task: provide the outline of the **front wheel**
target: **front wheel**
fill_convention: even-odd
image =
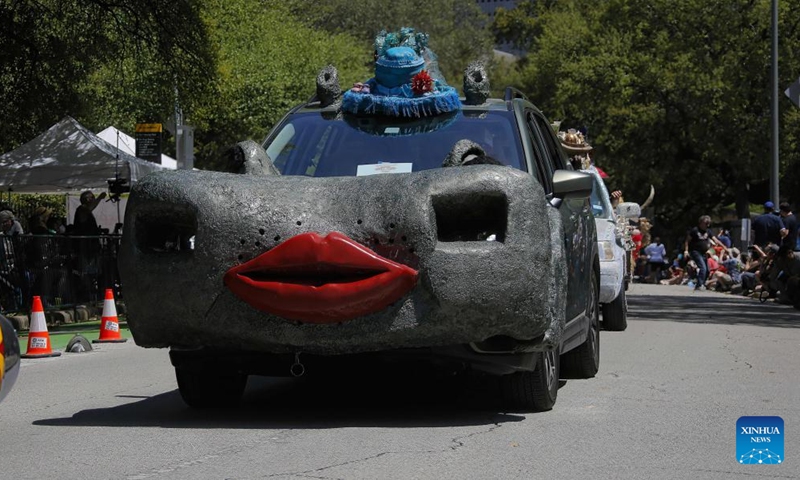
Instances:
[[[230,406],[236,404],[240,399],[246,386],[247,375],[236,372],[222,372],[206,371],[176,366],[175,371],[180,394],[186,404],[195,408],[210,408]]]
[[[627,327],[627,304],[625,291],[621,290],[619,295],[611,302],[602,306],[603,329],[613,331],[624,331]]]
[[[554,350],[538,354],[535,367],[533,371],[518,372],[500,377],[500,386],[504,407],[508,408],[513,411],[529,411],[538,412],[551,410],[556,402],[558,388],[560,363],[558,352]]]

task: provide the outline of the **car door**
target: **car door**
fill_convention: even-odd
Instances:
[[[558,208],[561,216],[564,229],[564,241],[568,272],[567,285],[567,305],[566,318],[568,322],[582,314],[586,306],[591,265],[592,237],[589,223],[593,222],[588,199],[569,198],[562,201]],[[554,171],[561,169],[570,169],[549,123],[538,111],[530,110],[527,114],[527,123],[534,140],[534,146],[539,152],[543,165],[545,178],[552,179]],[[548,194],[552,194],[552,182],[545,182],[545,188]]]

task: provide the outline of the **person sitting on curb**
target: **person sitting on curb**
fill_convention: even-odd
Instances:
[[[743,266],[739,257],[741,252],[736,248],[732,248],[729,255],[728,251],[723,251],[722,254],[721,268],[711,276],[706,285],[708,289],[715,289],[719,291],[730,291],[733,286],[741,283],[742,270]]]
[[[782,304],[793,305],[800,309],[800,255],[796,255],[792,248],[788,245],[783,245],[777,253],[776,268],[778,272],[776,276],[778,296],[777,301]]]

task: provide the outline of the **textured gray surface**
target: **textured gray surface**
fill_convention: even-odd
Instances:
[[[339,84],[338,71],[333,65],[329,65],[320,70],[316,80],[316,94],[320,102],[320,106],[323,107],[329,106],[339,100],[342,92]]]
[[[483,64],[479,62],[473,62],[465,69],[463,89],[464,90],[466,103],[472,105],[481,105],[488,99],[491,94],[489,79],[487,72]]]
[[[463,164],[466,158],[470,155],[484,155],[486,154],[482,147],[476,142],[467,139],[463,139],[456,142],[456,143],[451,151],[445,159],[442,166],[447,167],[459,166]]]
[[[238,143],[230,149],[228,159],[227,170],[233,173],[239,173],[259,176],[268,175],[280,175],[280,172],[276,169],[264,150],[260,145],[251,140],[247,140]]]
[[[557,342],[564,316],[563,258],[559,214],[547,204],[542,188],[527,174],[506,167],[472,166],[391,175],[322,178],[241,175],[213,172],[172,171],[149,176],[134,186],[127,208],[119,265],[129,312],[127,318],[137,344],[148,347],[203,346],[277,352],[301,350],[311,353],[342,353],[465,343],[500,335],[532,340],[550,329],[548,339]],[[301,324],[255,310],[224,288],[222,278],[227,269],[253,258],[295,235],[311,231],[323,234],[336,230],[390,259],[419,270],[419,280],[411,293],[385,310],[336,325]],[[494,211],[484,212],[478,218],[501,220],[507,210],[505,232],[497,232],[499,241],[438,241],[451,229],[471,223],[477,210],[488,204],[501,206]],[[145,248],[171,233],[195,234],[195,250],[160,252]]]

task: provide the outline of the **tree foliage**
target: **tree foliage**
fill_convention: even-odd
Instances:
[[[197,154],[201,165],[216,166],[224,149],[232,143],[249,138],[259,141],[263,140],[271,127],[292,107],[309,98],[315,92],[315,79],[320,69],[329,64],[335,65],[339,71],[341,86],[346,87],[367,75],[366,63],[372,53],[359,47],[352,37],[345,34],[326,34],[300,24],[281,3],[261,3],[245,1],[209,0],[206,4],[204,14],[218,58],[214,93],[200,109],[190,113],[189,121],[198,127],[196,138]]]
[[[143,0],[136,2],[107,2],[103,0],[15,0],[0,2],[0,121],[4,126],[4,134],[0,139],[0,149],[6,151],[34,137],[66,115],[73,115],[92,129],[114,123],[130,127],[138,121],[158,119],[168,113],[174,103],[174,77],[182,78],[187,91],[201,97],[208,82],[214,59],[196,3],[186,0]]]
[[[493,28],[498,36],[528,46],[528,55],[520,67],[521,85],[551,119],[564,119],[564,126],[586,127],[596,150],[595,161],[612,175],[611,182],[625,190],[628,199],[643,201],[650,184],[656,185],[656,221],[662,229],[678,232],[695,223],[698,216],[734,202],[752,184],[751,199],[755,204],[767,200],[765,191],[756,189],[769,177],[770,128],[770,17],[768,0],[653,0],[649,2],[566,0],[535,5],[523,3],[518,10],[499,14]],[[789,200],[798,201],[798,110],[781,95],[781,151],[782,191]],[[800,59],[795,52],[800,33],[793,17],[786,6],[780,13],[781,72],[779,85],[788,86],[800,72]]]
[[[358,2],[343,0],[330,0],[323,2],[310,2],[303,0],[267,0],[277,3],[287,3],[297,17],[312,26],[330,33],[348,33],[359,39],[363,48],[371,52],[375,36],[380,30],[396,31],[403,27],[412,27],[429,35],[431,48],[439,58],[441,70],[450,84],[459,87],[466,67],[470,62],[481,59],[490,62],[493,41],[488,20],[474,0],[402,0],[390,2],[379,0],[365,0]]]

